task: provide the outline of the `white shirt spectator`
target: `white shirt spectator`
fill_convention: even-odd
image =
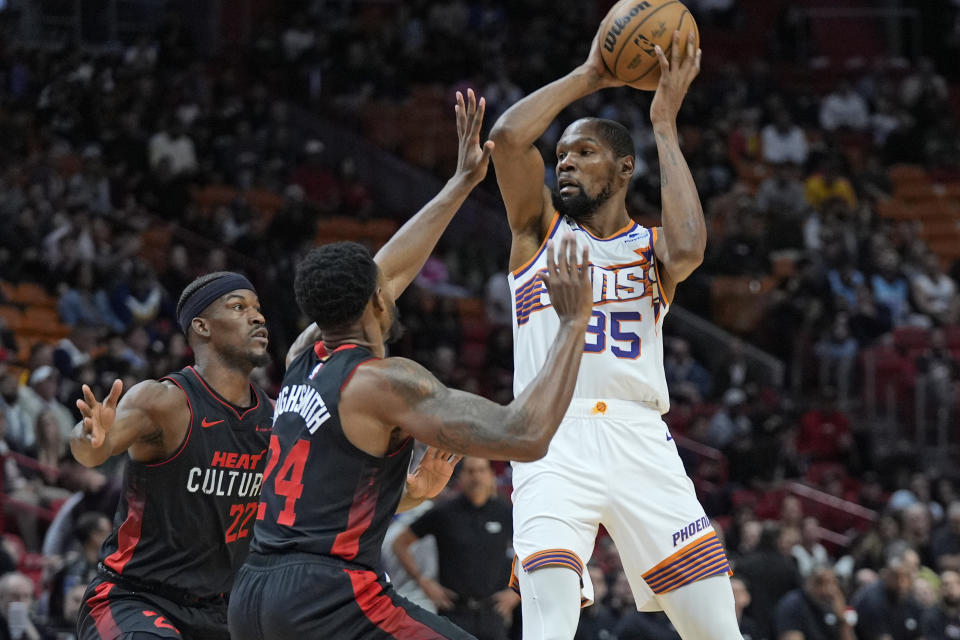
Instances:
[[[821,105],[820,114],[820,123],[823,128],[829,131],[835,130],[841,127],[847,127],[857,130],[864,130],[869,124],[869,112],[865,100],[850,87],[849,83],[844,83],[837,90],[826,97]]]
[[[165,156],[170,160],[171,170],[173,174],[190,173],[196,170],[198,163],[193,141],[185,134],[170,133],[161,130],[150,138],[148,151],[150,166],[155,168]]]
[[[786,162],[801,165],[806,161],[808,153],[808,145],[804,132],[800,127],[788,123],[785,129],[772,123],[765,126],[761,132],[762,154],[765,161],[775,164],[780,164]]]

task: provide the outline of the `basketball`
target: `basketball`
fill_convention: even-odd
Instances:
[[[699,47],[699,32],[693,17],[685,6],[677,0],[620,0],[610,11],[606,17],[599,33],[601,55],[606,66],[616,78],[635,88],[645,90],[656,90],[660,75],[660,69],[654,47],[659,44],[669,61],[671,54],[673,32],[679,30],[683,56],[688,35],[692,31],[695,35],[695,49]]]

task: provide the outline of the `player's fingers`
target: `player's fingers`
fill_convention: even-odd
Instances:
[[[122,391],[123,385],[122,380],[116,379],[113,384],[105,403],[109,407],[116,407],[117,404]]]
[[[468,115],[472,117],[476,111],[476,96],[472,88],[468,88],[467,92],[468,100]]]
[[[91,389],[87,384],[82,384],[82,391],[84,398],[86,402],[91,408],[96,407],[98,403]]]
[[[657,57],[660,67],[662,78],[669,70],[669,64],[663,51],[660,45],[655,45],[655,53]]]
[[[677,69],[679,66],[679,58],[681,49],[680,38],[680,34],[679,30],[675,30],[673,34],[672,40],[670,62],[670,69]]]
[[[547,256],[547,264],[549,273],[553,276],[559,274],[559,268],[555,260],[554,247],[554,241],[549,239],[546,250]]]
[[[571,273],[576,273],[578,269],[578,263],[577,259],[578,249],[575,238],[572,238],[568,246],[568,263]]]
[[[695,34],[691,31],[688,35],[685,50],[686,48],[686,53],[685,57],[684,64],[692,63],[694,59],[695,51]]]
[[[697,49],[695,56],[694,62],[695,72],[694,76],[698,75],[701,69],[702,51],[701,49]]]
[[[485,98],[480,98],[480,100],[477,108],[470,123],[471,127],[470,132],[471,138],[479,139],[479,135],[482,124],[485,107]]]
[[[452,466],[456,466],[463,458],[463,456],[461,455],[451,454],[450,459],[449,457],[448,461]]]
[[[76,399],[76,405],[82,416],[90,416],[92,410],[89,406],[85,401],[81,399]]]
[[[589,249],[585,246],[582,251],[581,258],[581,268],[580,272],[582,280],[589,280]]]
[[[457,104],[455,104],[453,108],[457,115],[457,135],[463,138],[463,132],[467,122],[466,108],[463,103],[463,94],[457,91]]]
[[[495,142],[488,140],[484,144],[481,150],[480,166],[484,166],[490,158],[495,147]]]

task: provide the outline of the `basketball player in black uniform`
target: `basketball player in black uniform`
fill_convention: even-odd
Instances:
[[[277,404],[251,554],[238,574],[228,612],[233,640],[283,640],[295,638],[396,639],[472,638],[447,620],[417,607],[396,594],[379,568],[380,548],[388,525],[398,506],[413,496],[402,496],[415,438],[444,450],[489,458],[531,460],[542,457],[570,401],[593,300],[586,265],[589,256],[577,254],[574,239],[564,238],[556,261],[552,245],[548,250],[550,268],[544,278],[562,325],[542,371],[525,393],[507,407],[444,386],[424,368],[404,358],[385,358],[385,340],[394,326],[395,302],[429,254],[423,235],[440,235],[420,213],[408,222],[373,259],[365,248],[355,243],[336,243],[315,249],[299,264],[294,285],[300,307],[322,331],[323,341],[296,357],[289,366]],[[484,177],[491,143],[479,147],[479,121],[483,114],[471,95],[466,111],[458,105],[458,130],[461,134],[460,167],[476,165],[464,185],[460,169],[450,184],[462,194]],[[414,268],[397,272],[401,262]],[[464,155],[464,131],[470,143]]]
[[[247,555],[263,474],[274,407],[266,394],[249,381],[253,368],[268,363],[267,332],[253,285],[239,273],[219,272],[200,277],[184,289],[177,308],[178,320],[195,354],[195,364],[158,380],[141,381],[120,398],[122,383],[118,379],[102,404],[84,384],[84,399],[76,402],[84,418],[75,428],[70,445],[76,460],[91,468],[126,450],[129,456],[124,474],[124,490],[115,520],[116,528],[102,546],[98,575],[87,590],[77,625],[80,640],[181,638],[186,639],[227,639],[226,602],[236,570]]]

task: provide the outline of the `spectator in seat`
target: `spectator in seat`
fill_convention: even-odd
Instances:
[[[845,312],[837,313],[828,329],[817,342],[814,349],[819,361],[819,374],[821,394],[827,393],[827,389],[835,385],[841,406],[846,406],[849,400],[853,369],[858,351],[858,345],[850,330],[849,319]],[[802,441],[799,446],[804,446]]]
[[[918,311],[928,316],[938,325],[949,325],[957,322],[960,305],[957,294],[956,284],[950,276],[946,274],[942,267],[939,257],[932,252],[928,252],[924,259],[923,270],[914,275],[911,280],[911,287],[913,298]]]
[[[53,577],[50,584],[49,609],[52,618],[70,604],[71,592],[78,586],[82,587],[80,595],[96,574],[100,546],[112,530],[111,520],[100,512],[88,511],[77,518],[74,533],[80,546],[79,551],[68,554],[62,567]],[[72,622],[76,626],[76,615]]]
[[[813,569],[805,581],[803,588],[794,590],[784,596],[778,603],[775,618],[776,633],[774,637],[780,640],[857,640],[847,609],[846,601],[832,568],[821,566]]]
[[[791,163],[797,165],[802,165],[807,161],[808,147],[806,137],[803,130],[793,122],[790,113],[786,109],[782,108],[775,113],[773,122],[766,125],[761,131],[761,138],[763,159],[768,163],[778,165],[784,163]]]
[[[113,312],[108,296],[103,289],[95,287],[95,274],[93,264],[85,261],[78,264],[71,274],[69,287],[63,287],[58,303],[58,310],[61,320],[68,325],[86,324],[99,327],[105,327],[115,330],[121,330],[123,325]]]
[[[665,361],[665,371],[669,389],[672,396],[689,403],[696,403],[708,398],[712,387],[710,375],[704,367],[694,359],[690,352],[690,347],[688,341],[681,339],[671,341],[668,354]]]
[[[29,379],[29,384],[20,387],[18,392],[24,413],[29,424],[37,424],[40,413],[49,412],[65,441],[69,437],[76,422],[71,411],[58,400],[57,393],[60,375],[55,367],[47,365],[42,365],[31,372]],[[39,441],[39,434],[33,434],[33,437],[28,437],[22,444],[29,449],[31,445],[30,440]]]
[[[866,587],[854,598],[853,603],[857,613],[856,637],[860,640],[909,640],[923,638],[921,626],[922,610],[911,593],[917,572],[906,557],[907,552],[903,552],[891,554],[880,574],[880,580]]]
[[[792,549],[792,554],[797,563],[798,569],[802,577],[808,577],[817,567],[830,565],[830,558],[825,548],[819,543],[820,533],[820,527],[818,519],[812,516],[806,516],[802,522],[800,540]]]
[[[831,132],[841,128],[845,128],[859,131],[867,128],[869,124],[869,111],[866,101],[854,89],[849,81],[843,80],[832,93],[828,94],[821,103],[819,118],[821,127],[825,130]]]
[[[741,578],[735,576],[731,578],[731,585],[733,590],[735,609],[740,631],[744,640],[764,640],[766,636],[762,635],[755,622],[748,616],[744,614],[745,609],[751,604],[751,595],[746,582]]]
[[[24,574],[17,572],[9,572],[0,577],[0,640],[46,640],[50,637],[45,629],[37,620],[34,595],[35,589],[34,583]]]
[[[751,588],[751,603],[748,611],[757,625],[761,637],[774,637],[774,616],[776,607],[781,597],[800,586],[801,579],[792,554],[792,548],[799,540],[799,532],[793,527],[781,527],[768,523],[765,527],[759,544],[756,550],[747,554],[737,562],[734,571],[735,575],[745,578]]]
[[[940,575],[940,602],[925,611],[922,618],[921,627],[925,640],[952,640],[960,638],[960,574],[955,570],[945,570]]]
[[[148,155],[151,168],[156,168],[162,159],[166,158],[170,163],[170,170],[173,175],[192,174],[197,170],[198,162],[196,151],[193,140],[188,136],[182,123],[176,118],[168,118],[167,122],[150,139],[148,145]]]
[[[820,163],[819,170],[807,179],[805,185],[806,201],[816,209],[820,209],[829,201],[833,199],[840,199],[851,209],[855,208],[857,204],[856,194],[850,180],[842,174],[842,163],[840,159],[834,156],[826,156]]]
[[[909,297],[909,284],[901,272],[899,257],[893,249],[886,249],[877,258],[877,271],[870,279],[871,288],[877,304],[885,310],[894,326],[901,326],[908,323],[911,318],[911,311]]]
[[[955,572],[960,571],[960,501],[955,501],[950,503],[947,509],[945,523],[933,532],[930,545],[935,567],[938,571],[948,571]]]

